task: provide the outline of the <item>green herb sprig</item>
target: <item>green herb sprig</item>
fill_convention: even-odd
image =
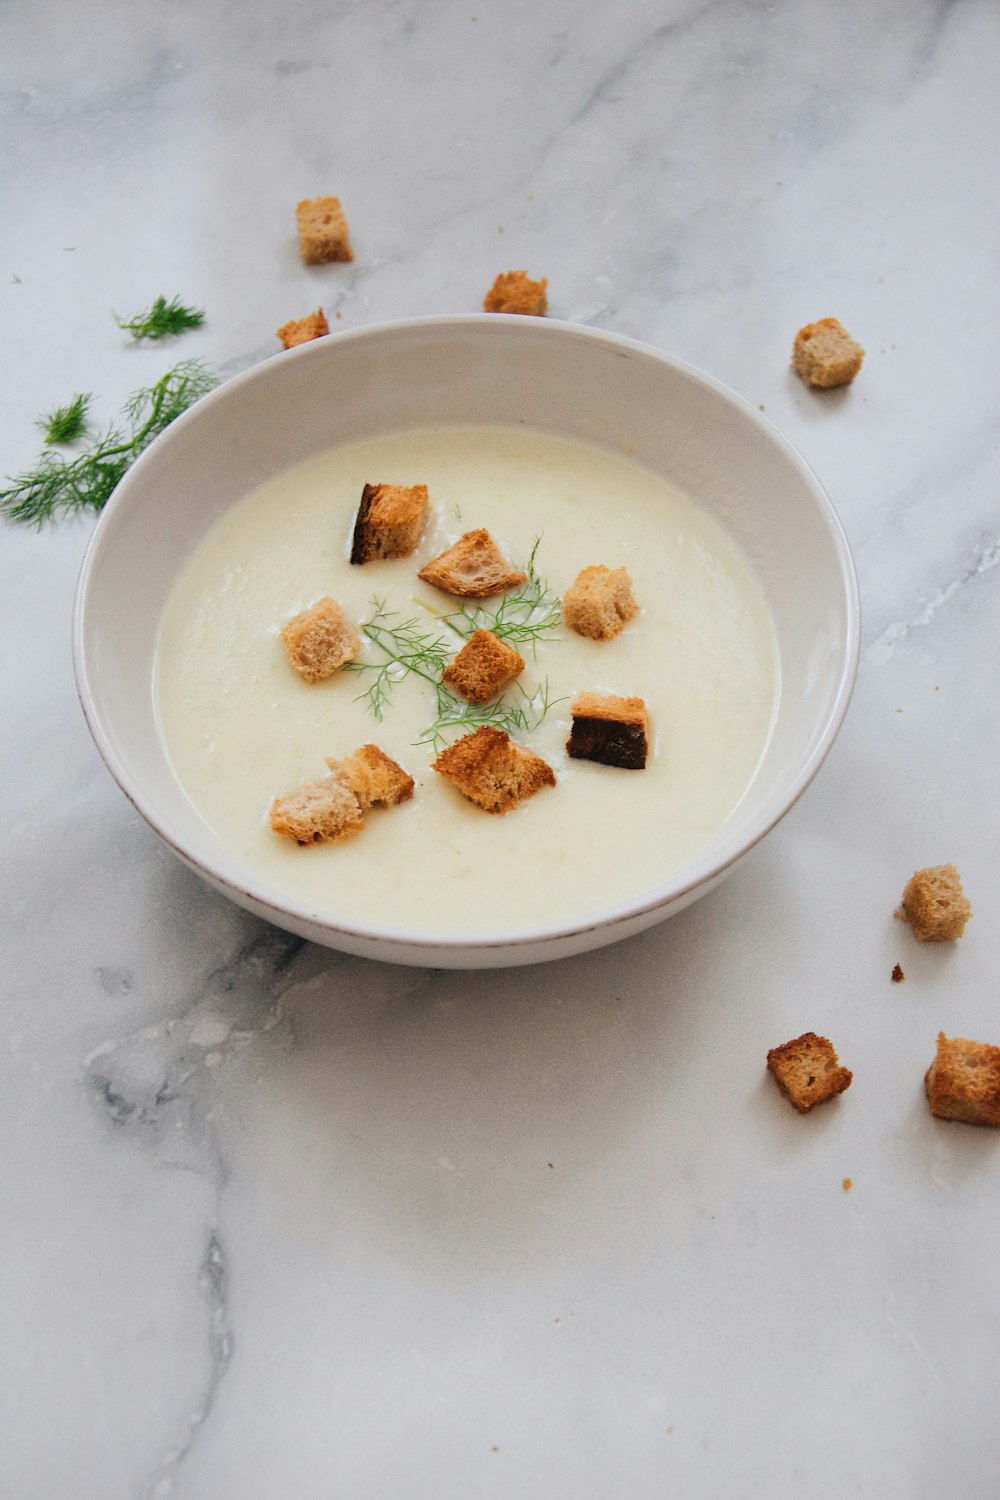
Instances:
[[[40,526],[61,511],[101,510],[132,463],[166,427],[219,382],[200,361],[185,361],[163,375],[156,383],[131,395],[123,410],[123,422],[106,430],[91,446],[70,460],[46,447],[33,468],[13,478],[7,488],[0,489],[0,514],[18,523]],[[76,400],[52,416],[60,416],[72,410]],[[51,427],[45,432],[48,443],[66,439],[51,436]],[[86,410],[85,404],[79,421],[81,432]]]
[[[130,333],[134,340],[158,341],[201,326],[205,318],[205,310],[186,306],[175,296],[169,302],[161,295],[156,298],[151,306],[129,319],[115,319],[119,328]]]
[[[359,625],[360,631],[381,654],[383,660],[374,663],[355,660],[346,664],[346,670],[357,672],[374,672],[374,678],[369,688],[359,696],[376,720],[381,722],[390,703],[394,685],[410,672],[421,677],[437,689],[440,685],[440,678],[452,654],[445,638],[421,631],[416,618],[399,621],[396,612],[387,611],[385,601],[375,598],[373,602],[374,612],[371,619]]]
[[[437,719],[420,733],[415,743],[419,745],[430,745],[439,751],[448,743],[450,730],[463,735],[489,724],[510,734],[529,732],[538,726],[555,704],[564,700],[552,698],[547,677],[534,693],[529,693],[518,683],[494,701],[486,704],[475,704],[456,697],[440,682],[437,686]]]
[[[67,445],[76,441],[83,433],[86,427],[89,404],[92,399],[91,393],[77,393],[67,405],[59,407],[39,418],[36,424],[43,432],[46,445]]]

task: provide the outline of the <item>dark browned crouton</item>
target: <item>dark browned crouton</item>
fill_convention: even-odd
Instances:
[[[304,263],[312,265],[353,260],[353,253],[349,238],[348,226],[338,198],[329,196],[321,196],[314,199],[299,200],[296,210],[300,254]]]
[[[585,759],[611,766],[628,769],[641,769],[645,767],[648,753],[646,707],[643,698],[585,692],[578,695],[572,705],[572,727],[567,749],[572,758]]]
[[[541,316],[547,312],[547,279],[532,281],[522,269],[499,274],[484,299],[483,305],[484,311],[494,313],[521,314]]]
[[[936,1057],[925,1076],[925,1089],[932,1114],[939,1118],[995,1127],[1000,1126],[1000,1048],[961,1038],[947,1038],[942,1031],[938,1036]]]
[[[442,591],[459,597],[480,598],[489,597],[519,586],[527,581],[527,574],[511,567],[486,529],[478,529],[466,533],[451,547],[420,569],[417,576]]]
[[[610,569],[603,565],[595,565],[582,570],[563,597],[563,617],[567,625],[579,634],[597,640],[607,640],[617,635],[638,612],[638,606],[633,596],[630,576],[626,568]]]
[[[428,512],[428,490],[426,485],[405,486],[390,484],[365,484],[355,522],[350,563],[358,565],[377,560],[399,558],[411,555],[416,547]]]
[[[524,670],[525,662],[515,650],[490,631],[481,629],[474,632],[443,673],[442,680],[461,696],[474,703],[485,703],[495,696]]]
[[[282,629],[282,638],[291,664],[306,682],[316,683],[330,676],[342,665],[356,656],[361,646],[360,639],[336,602],[329,596],[324,596],[312,606],[291,618]]]
[[[443,751],[433,763],[432,768],[451,782],[470,800],[491,814],[505,814],[544,787],[556,785],[555,775],[546,762],[529,750],[511,740],[508,733],[486,724],[460,739]]]
[[[852,1072],[839,1064],[836,1052],[829,1040],[812,1032],[808,1032],[767,1053],[767,1066],[782,1092],[800,1113],[807,1113],[817,1104],[827,1101],[848,1088],[852,1081]]]

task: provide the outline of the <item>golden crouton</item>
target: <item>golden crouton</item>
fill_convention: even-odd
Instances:
[[[366,812],[373,808],[386,808],[393,807],[413,796],[415,781],[395,762],[373,743],[361,746],[351,757],[341,759],[327,758],[327,765],[334,774],[349,787],[359,802],[362,812]]]
[[[611,766],[629,769],[645,768],[648,753],[646,705],[640,697],[622,697],[585,692],[578,695],[572,705],[572,731],[566,747],[570,757],[589,760]]]
[[[275,800],[270,811],[270,826],[275,833],[290,838],[300,845],[342,841],[359,833],[363,827],[362,809],[357,797],[348,785],[339,776],[331,775],[305,785],[289,796]]]
[[[291,664],[306,682],[316,683],[327,678],[342,665],[356,656],[361,648],[360,639],[336,602],[329,596],[325,596],[313,605],[290,619],[282,629],[282,637]]]
[[[812,1032],[808,1032],[767,1053],[767,1066],[782,1092],[800,1113],[807,1113],[816,1105],[832,1098],[849,1087],[853,1076],[850,1070],[839,1065],[836,1052],[829,1040]]]
[[[546,762],[526,748],[512,741],[507,733],[487,724],[460,739],[442,752],[431,767],[451,782],[470,800],[491,814],[505,814],[544,787],[556,785],[555,775]]]
[[[515,650],[489,630],[481,629],[474,632],[443,673],[442,680],[456,692],[473,703],[485,703],[494,697],[523,671],[526,663]]]
[[[524,314],[542,316],[547,312],[547,279],[536,281],[529,279],[525,271],[519,270],[499,274],[484,299],[483,305],[484,311],[493,313]]]
[[[351,563],[357,565],[372,561],[399,558],[411,555],[417,545],[428,511],[428,490],[426,485],[365,484],[358,510],[352,540]]]
[[[865,351],[847,332],[836,318],[825,318],[799,329],[794,341],[792,359],[793,368],[806,384],[818,388],[832,388],[850,383],[860,370]]]
[[[1000,1048],[961,1038],[947,1038],[942,1031],[938,1036],[936,1057],[925,1076],[925,1089],[932,1114],[939,1118],[997,1127],[1000,1123]]]
[[[961,937],[972,912],[971,904],[964,895],[958,871],[953,864],[937,866],[916,871],[904,888],[901,915],[910,925],[914,936],[919,942],[956,940]]]
[[[301,258],[307,265],[351,261],[353,254],[349,239],[348,226],[338,198],[329,196],[321,196],[314,199],[300,200],[295,208]]]
[[[617,635],[639,610],[633,595],[630,575],[625,567],[610,569],[602,564],[583,569],[563,597],[562,605],[564,622],[578,634],[597,640],[608,640]]]
[[[276,331],[276,336],[282,341],[283,347],[287,349],[329,334],[329,324],[321,307],[317,311],[300,319],[289,321]]]
[[[478,529],[464,534],[455,544],[419,570],[418,577],[446,593],[461,597],[478,598],[489,597],[519,586],[527,581],[527,573],[512,568],[486,529]]]

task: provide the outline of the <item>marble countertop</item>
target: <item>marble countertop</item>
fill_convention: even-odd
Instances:
[[[618,4],[293,0],[283,7],[143,0],[11,0],[1,19],[4,208],[0,276],[6,372],[0,465],[14,474],[34,459],[39,413],[84,390],[107,422],[131,391],[189,354],[226,376],[275,352],[274,328],[323,304],[338,329],[409,315],[476,310],[496,272],[518,266],[548,277],[552,314],[645,339],[720,378],[768,413],[828,487],[854,548],[866,616],[862,669],[846,725],[819,779],[779,828],[719,891],[627,944],[540,968],[468,975],[381,966],[307,945],[237,910],[183,869],[119,794],[90,742],[74,692],[68,639],[74,582],[94,519],[0,532],[3,1004],[0,1490],[21,1500],[247,1500],[791,1496],[991,1500],[1000,1492],[996,1383],[1000,1133],[932,1120],[921,1087],[939,1029],[1000,1045],[996,643],[1000,617],[1000,456],[996,417],[1000,15],[990,3],[631,0]],[[856,1079],[837,1103],[799,1118],[764,1073],[767,1049],[809,1028],[830,1036]],[[977,913],[960,945],[917,945],[892,913],[913,868],[954,860]],[[788,370],[794,330],[833,313],[869,351],[849,392],[812,394]],[[342,197],[357,251],[351,267],[304,268],[293,241],[293,202],[323,192]],[[113,320],[162,292],[206,307],[206,326],[171,346],[129,347]]]

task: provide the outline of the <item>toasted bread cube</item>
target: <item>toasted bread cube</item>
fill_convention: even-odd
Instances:
[[[489,597],[519,586],[527,581],[527,574],[509,564],[486,529],[478,529],[466,533],[453,545],[419,570],[418,577],[444,592],[458,597],[481,598]]]
[[[971,904],[964,895],[958,871],[953,864],[944,865],[917,870],[905,886],[902,899],[902,916],[910,924],[914,937],[919,941],[948,941],[960,938],[972,913]]]
[[[1000,1126],[1000,1048],[961,1038],[947,1038],[942,1031],[938,1036],[936,1057],[925,1076],[925,1089],[932,1114],[939,1118],[996,1127]]]
[[[782,1092],[800,1113],[807,1113],[816,1105],[832,1098],[849,1087],[853,1076],[850,1070],[839,1065],[836,1052],[829,1040],[812,1032],[808,1032],[767,1053],[767,1066]]]
[[[283,347],[287,349],[329,334],[329,324],[321,307],[314,312],[300,319],[289,321],[276,331],[276,336],[282,341]]]
[[[351,564],[360,565],[371,561],[400,558],[411,555],[416,548],[428,511],[428,490],[426,485],[365,484],[356,518],[352,541]]]
[[[442,752],[432,764],[432,768],[451,782],[471,801],[491,814],[505,814],[544,787],[556,785],[555,775],[546,762],[531,751],[511,740],[508,734],[490,725],[485,725],[460,739]]]
[[[313,684],[328,678],[341,666],[355,657],[361,649],[360,639],[336,602],[329,596],[324,596],[312,606],[291,618],[282,629],[282,637],[291,664],[306,682]]]
[[[295,209],[301,259],[308,265],[351,261],[353,257],[347,223],[338,198],[329,196],[322,196],[299,201]]]
[[[571,706],[572,730],[566,747],[570,757],[589,760],[610,766],[628,769],[641,769],[645,767],[648,754],[647,728],[648,724],[646,707],[643,698],[585,692],[578,695]]]
[[[341,759],[327,758],[327,766],[355,795],[363,813],[373,808],[386,808],[393,807],[413,796],[415,781],[395,762],[373,743],[360,746],[353,756]]]
[[[582,569],[571,587],[564,594],[562,604],[564,622],[580,635],[597,640],[608,640],[617,635],[638,612],[638,606],[634,598],[630,576],[626,567],[610,569],[602,564]]]
[[[522,269],[499,274],[484,299],[483,305],[484,311],[494,313],[521,314],[541,316],[547,312],[547,279],[532,281]]]
[[[489,630],[480,629],[474,632],[442,674],[442,680],[456,692],[472,703],[485,703],[498,694],[525,669],[525,661],[515,650]]]
[[[289,838],[302,846],[326,842],[338,842],[354,836],[363,828],[362,809],[357,797],[348,785],[339,776],[331,775],[305,785],[289,796],[275,800],[270,811],[270,826],[275,833]]]
[[[799,329],[794,341],[792,359],[793,368],[806,384],[818,388],[832,388],[850,383],[860,370],[865,351],[847,332],[836,318],[825,318]]]

